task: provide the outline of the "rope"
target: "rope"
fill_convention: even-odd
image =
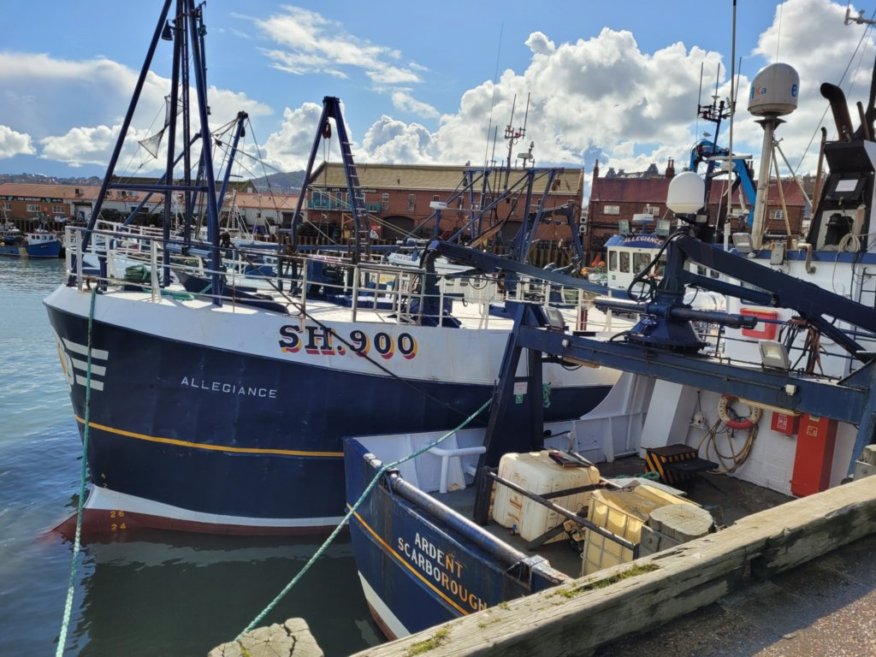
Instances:
[[[83,441],[83,451],[76,522],[73,551],[64,611],[56,652],[56,657],[62,657],[65,647],[72,612],[78,556],[81,548],[81,537],[83,508],[87,475],[87,456],[90,420],[91,375],[92,371],[92,341],[93,321],[96,301],[97,285],[91,289],[91,296],[88,323],[86,386]]]
[[[234,640],[239,642],[244,634],[250,631],[264,619],[309,570],[316,561],[327,549],[376,485],[386,471],[395,468],[401,464],[418,456],[438,445],[450,436],[465,427],[490,405],[492,399],[488,399],[485,403],[470,415],[459,425],[428,445],[409,455],[388,464],[384,464],[378,471],[358,499],[349,509],[341,521],[312,557],[304,566],[280,592],[246,627]]]

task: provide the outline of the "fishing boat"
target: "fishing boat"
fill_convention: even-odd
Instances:
[[[33,231],[23,232],[12,225],[7,223],[0,231],[0,255],[5,256],[33,258],[58,258],[61,254],[61,241],[53,232],[39,228]]]
[[[673,178],[667,203],[683,225],[666,238],[662,277],[636,299],[597,298],[597,307],[637,313],[640,321],[619,339],[607,342],[574,335],[534,307],[520,306],[500,374],[487,431],[456,428],[409,436],[359,435],[346,440],[347,501],[357,570],[373,616],[388,637],[402,636],[588,574],[605,565],[616,565],[713,530],[707,514],[674,491],[654,493],[639,481],[626,492],[649,499],[625,503],[592,466],[609,468],[619,456],[641,457],[638,474],[655,474],[663,484],[675,486],[714,471],[777,494],[808,496],[854,477],[864,446],[876,442],[876,287],[869,268],[876,263],[876,246],[873,242],[876,74],[870,103],[857,130],[849,120],[844,98],[830,84],[821,88],[833,106],[840,138],[823,149],[831,168],[806,238],[790,248],[786,239],[764,240],[755,209],[753,231],[735,236],[731,251],[709,240],[716,232],[704,214],[706,184],[691,170]],[[626,371],[599,407],[576,421],[547,423],[530,392],[539,382],[537,370],[522,378],[516,367],[527,351],[530,364],[554,357],[568,364],[593,363]],[[796,106],[797,75],[784,66],[762,70],[753,85],[751,110],[769,125]],[[718,292],[728,298],[728,312],[696,310],[683,300],[688,286]],[[718,345],[708,354],[694,324],[705,321],[720,326]],[[487,258],[434,244],[437,252],[485,267],[496,265]],[[666,517],[693,517],[697,531],[664,531]],[[709,268],[719,276],[701,275],[693,265]],[[580,545],[581,555],[569,548],[570,540]]]
[[[68,280],[44,300],[86,451],[92,485],[83,511],[90,530],[129,531],[139,526],[247,534],[324,531],[335,526],[344,510],[342,436],[363,433],[435,430],[474,412],[490,396],[512,321],[495,319],[485,328],[481,319],[451,313],[440,275],[429,262],[411,270],[366,259],[358,228],[349,253],[279,253],[269,290],[252,286],[252,278],[230,263],[248,261],[255,254],[220,241],[219,219],[231,166],[215,171],[210,150],[190,152],[195,145],[227,141],[232,156],[238,139],[218,140],[208,127],[203,7],[190,0],[165,1],[88,227],[69,227]],[[113,174],[156,50],[168,43],[181,58],[172,72],[171,107],[165,128],[168,169],[159,180],[137,181]],[[549,419],[576,418],[597,405],[620,375],[609,368],[587,368],[579,372],[559,364],[548,366],[541,395]],[[181,235],[166,226],[157,234],[97,223],[106,193],[125,188],[156,198],[168,217],[183,209]],[[209,240],[196,241],[192,228],[204,217]],[[248,118],[242,113],[233,124],[239,137]],[[202,178],[190,176],[190,162],[198,162]],[[191,58],[189,76],[181,73],[187,52]],[[174,274],[188,281],[187,287],[173,285]],[[189,80],[197,97],[189,100]]]

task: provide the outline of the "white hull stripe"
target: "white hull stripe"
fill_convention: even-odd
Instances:
[[[103,382],[92,378],[90,382],[90,387],[95,390],[99,391],[103,391],[104,387]],[[87,376],[82,376],[77,374],[75,378],[77,384],[88,387],[88,380]]]
[[[404,637],[410,635],[410,631],[407,630],[361,574],[362,573],[357,571],[366,600],[380,619],[393,634],[397,638]]]
[[[86,356],[88,355],[88,349],[87,345],[83,345],[72,341],[66,338],[63,338],[63,342],[67,350],[71,352]],[[109,355],[107,350],[92,348],[91,353],[92,359],[107,360]]]
[[[206,513],[194,511],[95,486],[91,490],[85,505],[85,509],[115,511],[122,510],[126,512],[137,513],[184,521],[214,525],[229,525],[245,527],[298,527],[329,526],[336,525],[342,520],[342,516],[332,517],[321,517],[301,519],[277,518],[257,518]]]
[[[106,373],[106,367],[92,363],[91,370],[93,376],[104,376]],[[87,361],[83,361],[75,358],[71,358],[73,364],[75,368],[87,373],[88,369]]]

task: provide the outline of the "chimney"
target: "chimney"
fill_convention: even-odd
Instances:
[[[666,178],[673,178],[675,175],[674,159],[669,157],[665,174]]]

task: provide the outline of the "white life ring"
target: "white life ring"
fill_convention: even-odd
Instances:
[[[758,424],[762,414],[762,409],[754,406],[749,406],[749,416],[738,416],[731,408],[732,403],[738,399],[737,397],[724,394],[719,400],[717,409],[719,418],[729,428],[735,430],[749,430]]]

